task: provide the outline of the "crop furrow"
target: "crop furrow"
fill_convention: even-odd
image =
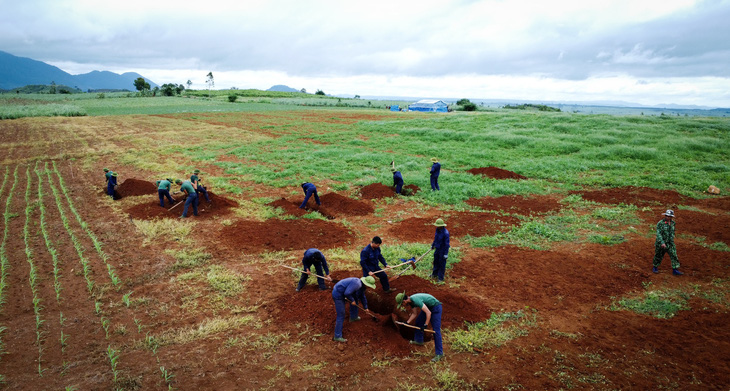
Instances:
[[[43,349],[42,344],[44,336],[43,327],[44,320],[41,313],[43,309],[42,302],[38,292],[38,274],[30,244],[30,226],[31,216],[35,205],[31,202],[30,197],[32,185],[32,177],[30,171],[30,166],[26,166],[26,172],[27,184],[25,194],[25,221],[23,231],[23,235],[25,247],[26,260],[29,265],[29,283],[33,297],[32,300],[35,319],[36,339],[36,343],[38,350],[38,373],[41,377],[44,371],[42,368],[42,355]]]
[[[76,209],[65,185],[63,178],[59,172],[55,161],[52,162],[54,170],[59,182],[59,186],[65,197],[70,210],[74,215],[77,221],[90,238],[99,256],[102,260],[106,267],[110,278],[113,284],[118,287],[120,285],[121,281],[117,275],[113,266],[109,262],[109,256],[103,251],[101,242],[88,226]]]
[[[54,288],[57,302],[60,303],[61,295],[61,284],[60,280],[61,272],[57,250],[50,239],[48,232],[46,219],[45,217],[46,209],[43,201],[44,195],[42,184],[43,183],[41,172],[38,168],[38,162],[36,162],[35,171],[38,178],[38,186],[37,190],[38,198],[38,205],[40,213],[40,225],[41,231],[46,247],[52,258],[54,282]]]

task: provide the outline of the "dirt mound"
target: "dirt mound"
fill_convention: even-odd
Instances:
[[[477,237],[496,234],[498,232],[505,232],[509,230],[511,226],[520,224],[517,218],[509,216],[500,216],[493,213],[475,212],[455,212],[451,214],[443,216],[451,237],[462,237],[468,235]],[[435,232],[434,222],[435,218],[414,218],[416,217],[403,220],[391,226],[388,231],[390,235],[403,240],[421,242],[429,242],[433,240]]]
[[[688,202],[692,203],[692,199],[681,195],[675,191],[669,190],[661,190],[644,187],[636,187],[630,186],[628,187],[612,188],[600,190],[588,191],[571,191],[570,194],[579,194],[586,200],[608,204],[632,204],[638,206],[644,206],[658,204],[667,208]]]
[[[521,175],[513,172],[495,167],[489,166],[491,167],[475,168],[466,171],[474,175],[481,175],[486,176],[490,178],[497,179],[527,179],[527,177]]]
[[[335,216],[339,215],[362,216],[370,214],[374,212],[374,207],[365,202],[351,199],[336,193],[328,193],[321,197],[322,206],[319,209],[327,215]]]
[[[127,179],[119,185],[117,191],[121,197],[125,197],[157,194],[157,186],[152,182],[131,178]]]
[[[496,198],[488,197],[477,199],[471,199],[466,201],[467,204],[486,210],[498,210],[510,213],[525,215],[529,215],[545,213],[558,210],[562,207],[557,198],[553,196],[536,196],[532,197],[516,196],[504,196]]]
[[[379,199],[393,196],[396,194],[392,187],[389,187],[381,183],[375,183],[365,186],[360,189],[360,194],[362,198],[369,199]]]
[[[340,224],[319,220],[302,219],[290,220],[270,219],[263,222],[251,221],[242,221],[222,229],[219,236],[220,243],[227,247],[252,253],[258,253],[268,251],[304,250],[315,247],[319,249],[329,249],[348,245],[355,242],[355,236]]]
[[[384,293],[379,286],[376,290],[367,289],[366,294],[369,309],[376,313],[377,322],[360,310],[361,321],[350,323],[346,318],[342,334],[348,340],[347,345],[370,345],[386,350],[391,354],[401,357],[411,354],[411,347],[408,342],[413,336],[413,330],[403,327],[399,332],[389,315],[394,312],[400,321],[405,321],[408,315],[405,310],[396,310],[395,293]],[[283,322],[308,324],[314,331],[333,336],[336,316],[331,290],[321,292],[316,287],[308,286],[296,293],[286,294],[276,300],[277,306],[273,311],[274,317]],[[443,306],[442,328],[453,328],[462,327],[465,321],[474,322],[486,320],[493,310],[475,299],[463,296],[446,288],[436,286],[416,276],[407,275],[393,281],[393,285],[401,292],[405,290],[407,294],[428,293],[439,299]],[[361,277],[357,272],[337,271],[331,274],[334,280],[350,277]]]
[[[289,201],[284,198],[281,198],[277,200],[267,204],[266,205],[271,207],[280,208],[284,211],[285,214],[296,216],[302,216],[308,213],[307,211],[298,207],[301,203],[294,203],[296,202]]]
[[[159,205],[159,199],[155,193],[155,197],[150,197],[150,200],[144,203],[137,204],[124,211],[129,214],[130,218],[144,220],[148,220],[163,217],[177,217],[181,215],[184,209],[184,203],[178,205],[179,202],[183,201],[184,197],[178,197],[173,205],[177,205],[174,209],[168,211],[172,206],[165,199],[165,206],[164,208]],[[204,196],[200,195],[199,211],[199,215],[193,218],[202,218],[206,219],[215,216],[221,216],[230,213],[230,209],[238,205],[235,201],[219,196],[209,190],[208,194],[211,200],[210,205],[206,202]],[[192,206],[188,211],[188,217],[192,216]]]

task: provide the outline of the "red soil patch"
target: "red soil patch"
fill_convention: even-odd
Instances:
[[[513,172],[495,167],[489,166],[491,167],[475,168],[466,171],[474,175],[481,175],[486,176],[490,178],[497,179],[527,179],[527,177],[521,175]]]
[[[702,236],[707,238],[707,244],[709,244],[720,241],[730,245],[730,215],[724,214],[713,215],[701,212],[686,210],[675,210],[676,235],[688,234],[698,236]],[[664,217],[660,214],[666,210],[657,207],[648,212],[640,212],[640,215],[647,224],[654,226]]]
[[[373,206],[365,202],[351,199],[336,193],[329,193],[320,197],[322,205],[319,209],[327,215],[335,216],[339,215],[358,216],[364,216],[374,212]]]
[[[307,211],[298,207],[300,204],[289,201],[284,198],[281,198],[277,200],[267,204],[267,206],[278,208],[281,208],[285,214],[296,216],[302,216],[308,213]]]
[[[365,186],[360,189],[360,196],[365,199],[380,199],[395,196],[396,194],[394,188],[388,186],[381,183],[374,183],[369,185]],[[412,184],[403,187],[401,195],[409,196],[417,193],[421,189],[417,186]]]
[[[408,342],[413,336],[412,329],[402,327],[399,331],[389,315],[394,312],[401,322],[407,320],[408,314],[405,310],[396,310],[395,293],[384,293],[379,286],[376,290],[367,289],[366,294],[369,309],[376,314],[377,321],[372,320],[364,311],[360,311],[361,321],[349,323],[349,306],[343,329],[343,335],[348,341],[345,346],[360,345],[370,345],[385,350],[390,354],[402,357],[410,354],[412,349]],[[313,331],[333,336],[336,316],[331,290],[321,292],[315,287],[307,285],[302,291],[295,293],[292,284],[292,291],[276,299],[277,306],[273,310],[273,314],[277,321],[289,323],[301,323],[309,325]],[[399,292],[406,291],[407,294],[428,293],[437,298],[443,305],[442,328],[461,328],[465,322],[477,322],[488,318],[493,310],[476,299],[465,297],[449,289],[436,286],[416,276],[406,275],[393,281]],[[351,277],[360,277],[358,272],[336,271],[330,275],[336,280]]]
[[[263,222],[251,221],[242,221],[222,229],[219,236],[220,243],[227,247],[251,253],[258,253],[268,251],[305,250],[309,248],[328,249],[345,246],[355,242],[355,236],[340,224],[319,220],[302,219],[290,220],[269,219]]]
[[[393,188],[385,185],[381,183],[374,183],[369,185],[365,186],[360,189],[360,194],[362,198],[369,199],[378,199],[390,197],[395,196],[395,192]]]
[[[570,194],[579,194],[586,200],[608,204],[632,204],[638,206],[644,206],[657,204],[662,205],[668,208],[684,203],[691,202],[692,199],[681,195],[675,191],[669,190],[661,190],[644,187],[636,187],[631,186],[627,187],[612,188],[600,190],[588,191],[571,191]]]
[[[176,206],[173,210],[169,210],[172,206],[165,199],[165,206],[164,208],[159,205],[159,199],[155,193],[155,197],[150,197],[150,201],[130,207],[126,211],[132,219],[148,220],[156,218],[167,217],[177,217],[181,215],[184,209],[184,203]],[[198,207],[199,215],[192,217],[192,206],[188,211],[188,217],[208,219],[214,216],[220,216],[230,213],[230,209],[238,206],[235,201],[219,196],[209,190],[208,194],[211,200],[210,205],[206,202],[204,196],[199,195],[201,201]],[[184,197],[177,197],[175,205],[179,202],[183,201]]]
[[[119,185],[117,191],[121,197],[137,196],[146,195],[157,194],[157,186],[152,182],[131,178],[127,179]]]
[[[511,226],[520,224],[517,218],[509,216],[500,216],[492,213],[476,212],[456,212],[451,214],[443,216],[451,237],[462,237],[468,235],[479,237],[508,231]],[[402,240],[422,242],[429,242],[433,240],[435,232],[435,228],[433,225],[435,218],[418,218],[414,217],[403,220],[391,226],[388,231],[390,235]]]
[[[523,196],[504,196],[496,198],[488,197],[477,199],[471,199],[466,201],[467,204],[486,210],[494,210],[523,215],[540,214],[560,210],[562,206],[554,196],[536,196],[528,198]]]

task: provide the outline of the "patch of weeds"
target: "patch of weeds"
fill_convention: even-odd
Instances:
[[[328,220],[327,217],[317,212],[312,211],[302,216],[301,218],[305,219],[318,220],[323,220],[327,221]]]
[[[244,200],[241,200],[238,207],[234,209],[234,213],[238,216],[246,219],[258,221],[264,221],[273,218],[278,218],[284,215],[284,209],[273,207],[256,202]]]
[[[191,233],[195,223],[192,221],[178,221],[178,219],[161,219],[157,220],[133,220],[134,224],[137,228],[145,237],[142,245],[146,245],[151,242],[159,240],[176,241],[182,243],[190,243],[189,234]]]
[[[613,245],[621,243],[627,240],[621,235],[591,235],[588,239],[589,242],[594,243],[605,245]]]
[[[556,338],[567,338],[573,340],[577,340],[579,337],[579,335],[574,333],[562,332],[558,330],[551,330],[549,334],[551,337]]]
[[[501,346],[511,340],[528,334],[528,328],[536,326],[536,310],[524,310],[514,312],[492,313],[489,319],[483,322],[467,324],[467,330],[461,330],[447,331],[446,338],[451,344],[452,350],[459,352],[480,352],[486,348]]]
[[[642,314],[646,314],[658,318],[665,319],[672,318],[678,311],[690,309],[687,303],[690,296],[682,291],[676,290],[658,290],[645,292],[642,297],[636,298],[623,298],[611,304],[609,309],[614,311],[623,309],[627,309]]]
[[[434,365],[432,371],[433,377],[437,384],[439,390],[478,390],[482,389],[481,385],[468,382],[460,378],[459,374],[447,365]]]
[[[269,334],[258,336],[251,344],[253,348],[263,350],[271,350],[277,348],[280,344],[289,339],[289,333],[277,334],[267,333]]]
[[[251,276],[246,276],[219,265],[211,265],[206,277],[208,284],[216,291],[220,294],[228,297],[236,295],[243,291],[243,282],[251,280]]]
[[[537,250],[544,250],[549,248],[551,242],[568,241],[573,241],[577,239],[576,232],[586,224],[587,217],[577,215],[573,210],[565,209],[557,214],[547,216],[543,218],[537,218],[523,222],[520,226],[515,227],[506,233],[499,233],[495,235],[476,238],[468,236],[465,240],[474,247],[494,247],[506,245],[513,245],[522,247],[526,247]]]
[[[168,249],[164,251],[173,257],[178,261],[168,269],[173,272],[182,269],[192,269],[205,264],[212,258],[212,255],[198,248],[176,250]]]
[[[301,369],[304,371],[313,371],[318,372],[325,368],[326,364],[328,363],[324,361],[321,362],[316,364],[302,364]]]
[[[255,319],[251,314],[244,316],[235,316],[224,318],[218,318],[206,319],[196,326],[169,330],[156,336],[148,334],[144,341],[140,341],[135,344],[136,347],[150,346],[150,342],[157,349],[158,347],[188,343],[196,340],[203,339],[215,334],[242,327],[248,325],[254,325],[257,323]]]
[[[715,242],[707,247],[713,250],[718,251],[730,252],[730,246],[723,242]]]

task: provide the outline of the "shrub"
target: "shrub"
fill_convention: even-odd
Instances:
[[[478,106],[474,103],[470,102],[463,105],[464,112],[465,111],[476,111],[477,107]]]
[[[230,94],[228,97],[228,101],[232,103],[236,101],[237,99],[237,95],[235,94]]]

